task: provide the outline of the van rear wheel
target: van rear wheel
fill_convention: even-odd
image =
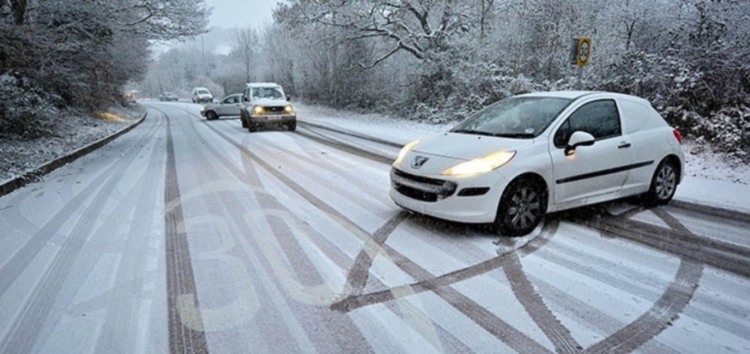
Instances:
[[[667,160],[663,160],[657,168],[652,179],[650,190],[646,194],[646,201],[649,206],[655,206],[668,204],[671,201],[675,194],[678,182],[678,170],[674,162]]]

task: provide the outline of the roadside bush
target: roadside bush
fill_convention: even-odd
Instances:
[[[647,53],[639,52],[629,52],[619,61],[609,66],[602,75],[602,79],[599,89],[604,90],[629,94],[648,99],[657,110],[673,112],[685,110],[698,110],[701,106],[699,85],[703,77],[703,73],[693,69],[682,59],[672,56],[665,56]],[[673,119],[678,117],[671,116],[667,119]]]
[[[741,106],[729,107],[713,113],[706,117],[686,114],[684,119],[691,124],[691,133],[695,136],[704,137],[716,150],[727,152],[738,157],[744,158],[748,157],[747,151],[750,146],[750,107],[741,104]]]
[[[48,96],[38,87],[30,83],[28,79],[18,79],[6,73],[0,76],[0,97],[4,97],[0,102],[0,135],[13,135],[32,139],[51,134],[47,120],[56,115],[59,111],[51,102]]]

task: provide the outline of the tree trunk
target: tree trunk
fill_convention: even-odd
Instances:
[[[11,8],[13,15],[15,25],[23,25],[27,9],[28,4],[28,0],[11,0],[10,5],[11,3]]]

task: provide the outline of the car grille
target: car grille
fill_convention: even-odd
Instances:
[[[426,202],[434,202],[449,197],[455,193],[457,186],[454,182],[412,175],[393,168],[391,171],[391,179],[394,189],[401,194],[410,198]]]
[[[264,110],[268,113],[278,114],[284,112],[284,107],[264,107]]]

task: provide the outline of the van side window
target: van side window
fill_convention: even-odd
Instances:
[[[558,129],[553,140],[554,145],[559,148],[565,147],[571,135],[577,131],[583,131],[592,135],[598,141],[622,135],[621,134],[621,122],[617,106],[614,100],[608,99],[587,103],[574,112]]]
[[[622,111],[623,130],[628,134],[633,133],[642,129],[646,126],[651,116],[650,107],[637,102],[622,100],[618,102]]]

